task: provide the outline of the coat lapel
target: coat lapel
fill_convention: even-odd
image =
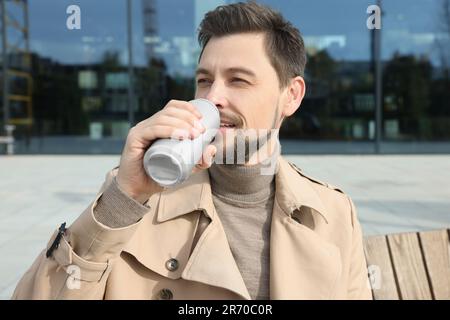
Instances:
[[[249,300],[250,296],[244,282],[240,272],[233,257],[224,231],[219,219],[214,219],[202,234],[194,250],[182,275],[183,279],[199,282],[213,286],[225,288],[239,295],[241,298]]]
[[[300,211],[304,208],[317,215],[315,218],[318,223],[327,224],[327,213],[319,197],[308,181],[292,168],[287,161],[280,157],[279,168],[276,178],[276,194],[271,225],[270,260],[270,299],[328,299],[332,297],[334,289],[341,272],[340,252],[338,247],[324,239],[315,231],[293,219],[292,215],[296,210]]]

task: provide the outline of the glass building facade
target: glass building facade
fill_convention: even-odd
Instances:
[[[40,0],[23,2],[23,8],[4,0],[5,15],[27,26],[27,48],[21,51],[4,50],[2,62],[6,59],[7,67],[2,69],[1,128],[7,123],[15,125],[16,153],[30,154],[51,153],[120,153],[132,119],[134,123],[149,117],[163,107],[170,99],[191,100],[195,89],[194,75],[199,51],[196,30],[205,13],[217,6],[233,2],[222,0],[131,0],[130,21],[127,14],[128,0]],[[284,153],[431,153],[450,152],[450,0],[319,0],[315,1],[267,0],[261,2],[278,10],[300,30],[304,38],[308,57],[305,78],[307,89],[306,97],[296,114],[285,121],[280,133]],[[379,55],[374,50],[374,32],[367,27],[368,7],[378,3],[382,8]],[[66,23],[70,15],[66,10],[71,4],[80,7],[80,29],[69,29]],[[4,34],[9,44],[22,36],[10,28]],[[376,85],[376,63],[380,66],[380,86]],[[380,130],[380,149],[376,148],[377,126]],[[379,95],[380,117],[376,117],[377,95]],[[7,149],[0,145],[0,153]],[[26,9],[26,22],[22,13]]]

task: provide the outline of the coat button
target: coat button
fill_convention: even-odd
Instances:
[[[172,258],[168,260],[167,260],[166,264],[166,268],[170,271],[174,271],[178,269],[179,264],[177,259]]]
[[[159,294],[159,298],[162,300],[171,300],[173,299],[173,295],[172,291],[166,288],[160,290]]]

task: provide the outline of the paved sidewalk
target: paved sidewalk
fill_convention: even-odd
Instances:
[[[118,164],[119,156],[0,156],[0,254],[2,262],[0,266],[0,299],[9,299],[19,279],[32,263],[38,254],[45,246],[54,229],[65,221],[69,224],[89,205],[102,183],[107,171]],[[365,235],[446,228],[450,227],[450,155],[359,156],[355,155],[343,156],[290,156],[285,158],[294,162],[306,172],[311,175],[340,187],[354,199]]]

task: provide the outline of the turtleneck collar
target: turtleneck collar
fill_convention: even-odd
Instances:
[[[233,201],[245,204],[256,204],[266,200],[274,194],[275,188],[274,178],[276,173],[266,174],[261,174],[262,170],[267,167],[271,163],[277,164],[280,153],[280,143],[276,138],[274,151],[270,157],[255,165],[233,164],[219,164],[213,163],[208,170],[210,177],[211,188],[213,195]]]

